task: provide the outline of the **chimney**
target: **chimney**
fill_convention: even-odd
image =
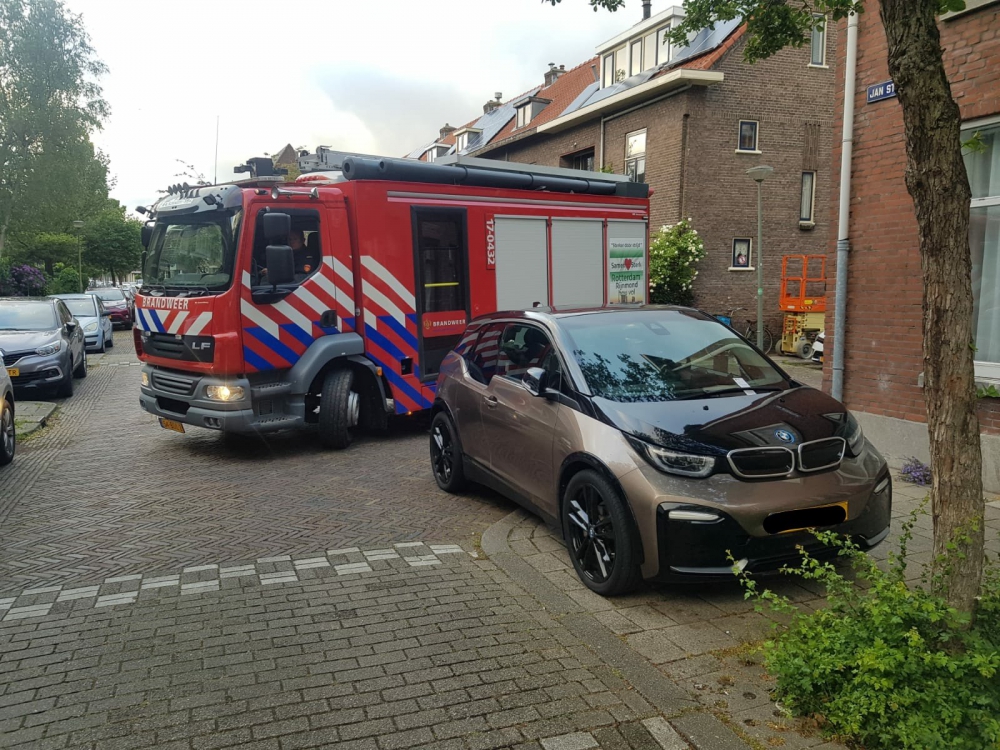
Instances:
[[[549,70],[546,71],[544,75],[544,86],[547,87],[551,85],[562,75],[566,72],[564,65],[556,67],[555,63],[549,62]]]
[[[600,77],[597,64],[592,64],[591,67],[592,73],[594,77],[594,82],[600,82]]]
[[[502,105],[502,92],[495,92],[495,99],[486,102],[483,107],[484,114],[488,114]]]
[[[439,136],[441,140],[442,140],[457,129],[447,123],[439,130]]]
[[[651,0],[643,0],[642,7],[643,5],[642,16],[643,20],[649,19],[651,15]]]

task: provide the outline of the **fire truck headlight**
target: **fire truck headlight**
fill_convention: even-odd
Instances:
[[[147,372],[141,372],[141,385],[148,387],[149,385],[149,376]]]
[[[224,385],[218,386],[210,386],[206,387],[206,395],[208,399],[225,402],[242,400],[244,397],[244,388],[241,386],[228,386]]]

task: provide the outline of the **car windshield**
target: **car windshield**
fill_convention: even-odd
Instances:
[[[706,397],[716,394],[785,387],[787,381],[773,366],[749,345],[721,324],[692,312],[676,310],[637,310],[582,315],[562,318],[559,325],[567,334],[572,352],[593,395],[617,402],[651,402]]]
[[[98,297],[103,301],[108,302],[121,301],[125,299],[123,292],[116,288],[106,288],[102,289],[88,290],[88,294],[94,295]]]
[[[21,301],[5,301],[0,303],[0,330],[27,331],[44,331],[58,328],[52,304],[45,302]]]
[[[74,316],[79,317],[97,317],[96,302],[91,296],[86,298],[63,298],[64,302]]]
[[[165,293],[219,291],[228,288],[232,280],[235,252],[242,211],[205,217],[172,217],[158,222],[154,229],[145,266],[143,283],[146,288],[162,286]]]

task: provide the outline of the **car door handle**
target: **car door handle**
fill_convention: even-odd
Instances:
[[[483,400],[485,405],[489,408],[495,408],[498,404],[498,399],[494,396],[485,396]]]

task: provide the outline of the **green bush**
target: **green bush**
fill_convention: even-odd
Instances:
[[[48,294],[60,294],[77,293],[81,290],[80,283],[80,277],[77,269],[70,266],[66,266],[61,269],[50,283],[48,289]]]
[[[704,242],[692,227],[689,220],[683,220],[677,224],[664,226],[653,236],[650,246],[649,294],[651,303],[691,306],[694,300],[692,285],[698,273],[694,265],[705,256]]]
[[[741,574],[747,597],[792,615],[790,626],[764,645],[766,667],[777,681],[777,696],[793,713],[814,717],[827,733],[861,743],[868,750],[987,750],[1000,748],[1000,576],[994,567],[988,568],[974,627],[942,599],[918,585],[909,587],[905,580],[906,548],[917,513],[904,526],[902,555],[890,557],[889,571],[884,571],[859,548],[829,532],[816,534],[826,544],[838,547],[838,555],[850,561],[856,579],[846,578],[833,563],[816,561],[804,552],[802,565],[786,571],[826,585],[828,606],[815,612],[800,613],[785,599],[767,590],[759,591],[754,581]]]

